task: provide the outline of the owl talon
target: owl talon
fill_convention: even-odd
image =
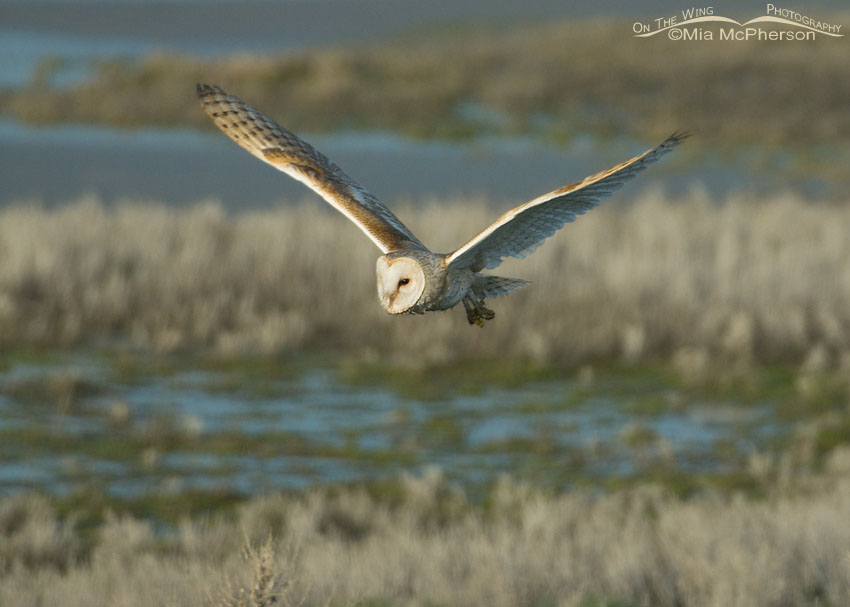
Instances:
[[[466,297],[462,300],[466,311],[469,324],[474,324],[480,327],[484,327],[485,321],[492,320],[495,316],[495,312],[485,307],[483,300],[474,300],[468,297]]]

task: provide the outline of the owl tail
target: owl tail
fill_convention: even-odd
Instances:
[[[513,278],[476,274],[472,287],[474,292],[481,298],[495,297],[507,295],[513,291],[528,285],[529,281]]]

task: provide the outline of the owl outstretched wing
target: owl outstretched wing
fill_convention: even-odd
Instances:
[[[446,264],[478,270],[496,268],[505,257],[524,258],[567,223],[574,221],[576,217],[595,207],[605,198],[611,195],[626,182],[670,151],[689,135],[675,133],[661,144],[623,163],[534,199],[509,211],[467,243],[446,257]]]
[[[402,222],[380,201],[354,181],[324,155],[307,143],[240,99],[227,93],[218,86],[198,83],[197,92],[203,108],[217,126],[235,142],[256,157],[308,186],[357,225],[385,253],[398,249],[424,246]]]

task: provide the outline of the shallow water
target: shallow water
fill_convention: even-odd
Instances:
[[[414,3],[400,3],[395,0],[238,0],[168,0],[156,2],[137,0],[1,0],[0,5],[0,86],[26,84],[42,61],[60,56],[68,60],[58,73],[58,83],[77,81],[87,75],[90,60],[119,57],[136,58],[161,50],[207,56],[244,52],[279,53],[307,47],[373,42],[380,39],[425,31],[431,28],[473,21],[479,23],[593,16],[646,17],[647,12],[624,0],[598,0],[592,4],[566,3],[559,0],[525,0],[522,4],[509,0],[478,0],[462,2],[442,0]]]
[[[28,127],[8,120],[0,120],[0,206],[32,200],[51,207],[94,194],[109,204],[117,200],[144,200],[179,206],[213,198],[230,210],[266,208],[281,202],[316,197],[301,184],[259,162],[219,134],[175,129],[124,130],[83,126]],[[485,137],[465,142],[422,142],[387,133],[342,133],[303,136],[345,169],[359,183],[390,204],[400,200],[446,200],[467,196],[481,196],[500,206],[518,204],[613,165],[643,151],[655,142],[582,138],[560,147],[529,138]],[[698,187],[717,197],[740,190],[762,196],[789,189],[814,198],[843,190],[841,183],[830,184],[817,175],[801,176],[795,172],[753,171],[750,166],[757,162],[769,167],[785,162],[787,154],[781,150],[742,150],[730,158],[691,146],[647,171],[616,196],[625,201],[647,190],[658,190],[676,196]],[[850,149],[832,149],[832,156],[839,158],[850,155]]]
[[[93,60],[120,57],[139,58],[160,50],[206,56],[247,52],[278,53],[306,47],[372,42],[397,36],[427,36],[430,29],[472,22],[507,23],[556,18],[603,16],[628,20],[664,13],[660,5],[650,9],[620,0],[607,0],[584,5],[553,0],[448,2],[400,3],[390,0],[290,0],[283,2],[180,0],[157,2],[88,0],[0,0],[0,86],[21,86],[33,78],[42,62],[57,59],[52,79],[55,85],[77,82],[89,74]],[[50,207],[92,193],[109,202],[123,197],[180,205],[214,197],[231,209],[258,207],[308,196],[304,188],[240,152],[220,135],[150,129],[131,131],[86,127],[31,128],[8,121],[0,121],[0,206],[24,200],[40,201]],[[338,134],[320,137],[303,134],[377,196],[391,203],[400,198],[451,197],[459,195],[483,195],[499,204],[517,204],[608,167],[646,149],[657,141],[574,141],[563,147],[519,138],[482,138],[470,143],[421,143],[386,134]],[[661,187],[676,194],[695,186],[719,196],[737,189],[761,195],[790,188],[810,197],[845,197],[847,178],[837,178],[850,155],[849,146],[825,146],[793,151],[769,149],[737,150],[734,156],[724,151],[700,150],[697,135],[683,152],[653,168],[628,188],[626,196],[635,196],[641,189]],[[836,1],[824,0],[811,7],[831,11],[844,5]],[[486,121],[488,114],[475,106],[460,109]],[[801,153],[810,157],[809,167],[788,158]],[[675,12],[683,8],[674,0],[662,3]],[[194,98],[193,82],[187,82],[186,95]],[[744,10],[731,4],[718,12]],[[827,179],[812,172],[824,169]]]
[[[316,363],[294,370],[286,363],[258,374],[242,367],[210,369],[189,361],[152,362],[145,357],[128,359],[76,352],[33,361],[9,361],[0,373],[0,495],[33,488],[61,495],[94,487],[118,497],[132,497],[152,491],[224,489],[246,494],[360,480],[379,480],[437,465],[450,477],[462,483],[489,483],[504,473],[556,486],[638,475],[650,468],[708,473],[731,471],[760,442],[781,429],[770,422],[771,406],[708,402],[684,402],[663,383],[650,377],[600,378],[592,386],[573,378],[504,386],[483,386],[471,393],[443,390],[435,399],[406,395],[379,383],[350,382],[336,370]],[[649,414],[641,409],[643,401],[660,401]]]

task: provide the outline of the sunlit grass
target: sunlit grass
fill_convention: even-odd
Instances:
[[[494,485],[480,503],[432,472],[421,478],[404,477],[383,486],[318,489],[298,495],[273,495],[252,499],[217,515],[193,516],[187,510],[175,524],[162,528],[130,514],[93,515],[90,501],[80,502],[76,514],[60,501],[27,495],[0,500],[0,602],[9,607],[37,604],[90,605],[297,605],[545,605],[727,605],[732,607],[844,605],[850,600],[847,512],[850,506],[845,452],[843,469],[836,459],[824,475],[810,478],[805,492],[783,491],[753,499],[714,491],[698,493],[685,500],[651,485],[605,493],[576,491],[558,496],[506,479]]]
[[[483,329],[468,326],[461,310],[416,317],[386,316],[376,301],[373,267],[378,251],[351,224],[316,201],[230,216],[215,202],[180,210],[157,204],[119,204],[111,208],[87,199],[51,211],[28,205],[0,210],[0,337],[5,347],[38,349],[116,342],[159,352],[201,351],[224,356],[218,366],[241,365],[233,370],[262,378],[266,373],[298,375],[307,360],[296,356],[283,368],[262,361],[267,354],[307,354],[351,361],[350,381],[369,381],[369,367],[378,373],[389,363],[402,386],[440,394],[440,382],[415,382],[430,369],[442,369],[452,390],[464,385],[464,376],[450,377],[457,361],[482,360],[476,375],[510,381],[552,377],[552,368],[604,361],[625,363],[665,361],[696,384],[746,386],[755,363],[802,365],[811,373],[848,366],[850,357],[850,211],[843,205],[807,202],[791,194],[759,199],[734,194],[717,201],[698,193],[672,199],[649,193],[632,203],[611,202],[566,227],[526,260],[506,262],[496,273],[530,279],[531,285],[516,294],[489,302],[498,315]],[[442,204],[404,205],[396,211],[436,250],[450,250],[490,222],[501,211],[479,200],[457,200]],[[116,369],[122,373],[165,373],[164,362],[141,363],[118,359]],[[468,390],[482,384],[472,377]]]
[[[63,467],[86,457],[131,464],[120,475],[150,474],[149,490],[132,495],[109,491],[110,475],[80,467],[69,492],[50,497],[21,495],[0,498],[0,605],[13,607],[36,604],[91,605],[256,605],[265,604],[500,605],[618,604],[631,605],[841,605],[850,601],[850,567],[847,562],[850,455],[846,373],[811,367],[754,366],[746,382],[701,383],[669,366],[636,363],[580,367],[568,376],[580,388],[570,400],[546,402],[518,400],[487,412],[528,418],[578,406],[579,400],[623,402],[621,414],[635,417],[609,439],[577,448],[557,441],[570,428],[532,423],[532,434],[469,445],[467,432],[487,416],[429,401],[429,419],[397,418],[402,438],[414,441],[393,449],[366,450],[356,446],[357,433],[339,447],[272,430],[249,435],[228,429],[197,433],[176,415],[131,415],[98,434],[74,435],[70,421],[86,416],[111,416],[91,401],[111,392],[118,377],[130,384],[154,380],[158,368],[167,382],[195,369],[211,369],[207,386],[242,399],[240,382],[219,384],[215,375],[238,374],[248,383],[271,378],[290,365],[287,357],[228,359],[213,354],[152,356],[143,350],[116,356],[103,349],[104,360],[122,368],[118,376],[84,365],[101,383],[60,369],[46,374],[44,387],[70,376],[80,388],[55,393],[13,373],[2,379],[0,394],[41,421],[24,430],[12,428],[0,435],[0,462],[65,455]],[[227,475],[226,455],[264,459],[283,454],[337,458],[367,465],[376,479],[252,497],[222,483],[205,490],[175,482],[190,469],[158,470],[161,456],[174,453],[204,453],[222,459],[215,472]],[[702,409],[736,418],[739,430],[701,451],[686,449],[675,453],[650,424],[659,414]],[[419,469],[419,450],[496,455],[510,461],[479,484],[455,482],[457,470],[428,471],[418,479],[394,471]],[[766,404],[782,414],[786,430],[763,442],[749,425],[748,410]],[[393,386],[394,370],[366,364],[361,378],[351,360],[338,360],[341,381]],[[26,350],[19,359],[6,351],[9,370],[22,361],[57,370],[66,353],[37,356]],[[595,466],[623,452],[636,470],[632,474],[602,473]],[[482,363],[457,363],[441,381],[450,383]],[[409,381],[427,383],[438,371],[406,374]],[[58,394],[69,404],[61,413],[51,410]],[[739,438],[754,440],[743,452],[732,443]],[[529,380],[544,383],[552,378],[535,370]],[[486,386],[499,386],[486,371],[479,379]]]

